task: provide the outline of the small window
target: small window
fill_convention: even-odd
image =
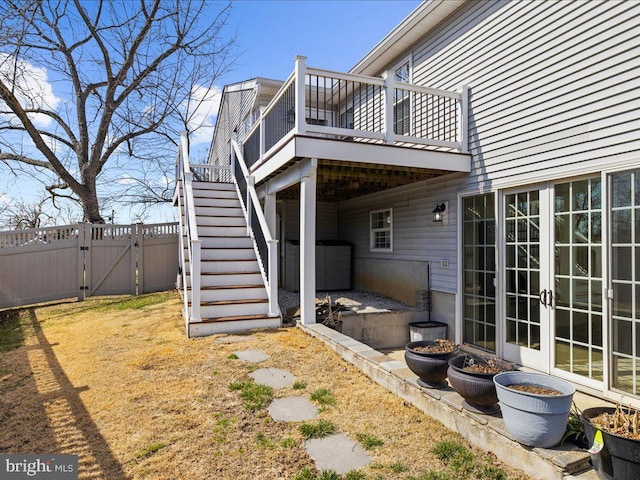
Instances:
[[[370,251],[392,251],[393,247],[392,235],[393,229],[393,222],[392,209],[387,209],[383,210],[373,211],[370,214]]]
[[[399,135],[410,135],[411,131],[411,104],[409,90],[397,89],[394,96],[394,132]],[[410,83],[411,79],[411,68],[409,59],[394,69],[394,81],[402,83]]]

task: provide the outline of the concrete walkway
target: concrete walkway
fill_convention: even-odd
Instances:
[[[598,476],[590,466],[588,454],[570,443],[552,449],[532,448],[526,447],[517,442],[507,431],[502,417],[472,413],[463,409],[462,398],[450,388],[441,390],[422,388],[417,382],[418,377],[399,359],[390,357],[366,345],[321,324],[303,326],[299,324],[300,328],[308,334],[322,341],[346,360],[357,367],[369,377],[404,400],[412,404],[431,417],[437,419],[450,429],[458,432],[472,444],[486,451],[491,452],[501,461],[515,468],[522,470],[532,478],[542,480],[598,480]]]
[[[359,444],[350,439],[343,434],[335,434],[326,438],[318,439],[310,439],[305,442],[305,449],[307,453],[314,461],[318,470],[332,470],[341,475],[353,470],[363,467],[371,463],[372,459]],[[297,396],[289,396],[274,399],[268,408],[268,412],[274,421],[287,422],[303,422],[315,419],[318,414],[318,409],[307,397]],[[249,375],[256,383],[269,386],[275,389],[280,389],[293,386],[296,379],[292,374],[285,370],[274,368],[257,369]],[[247,362],[260,363],[271,357],[261,350],[243,350],[234,352],[239,359]],[[234,339],[231,343],[242,340]]]

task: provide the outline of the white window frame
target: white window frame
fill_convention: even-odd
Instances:
[[[373,210],[369,212],[370,226],[369,230],[370,232],[370,252],[393,252],[393,207],[383,209]],[[389,211],[389,226],[382,228],[373,228],[373,218],[374,214],[380,213],[384,213]],[[389,247],[387,248],[375,247],[375,233],[380,232],[386,232],[389,231]]]
[[[399,62],[391,69],[394,73],[394,81],[401,83],[413,84],[413,61],[412,55],[408,55]],[[399,134],[398,135],[412,136],[414,130],[412,113],[413,111],[412,96],[408,94],[407,98],[409,105],[408,132]],[[406,82],[400,81],[396,78],[398,71],[406,65],[407,66],[408,72],[408,78]],[[396,122],[396,115],[395,110],[405,99],[397,101],[394,97],[394,133],[397,127]]]

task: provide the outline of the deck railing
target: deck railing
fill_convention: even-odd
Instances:
[[[176,160],[176,171],[179,180],[176,198],[178,207],[183,213],[179,216],[180,222],[180,231],[184,233],[180,237],[180,261],[184,308],[184,317],[187,324],[187,333],[189,322],[201,322],[200,299],[201,244],[198,234],[195,213],[195,205],[192,184],[194,176],[189,160],[189,152],[187,136],[183,134],[179,147],[179,151]],[[188,280],[183,251],[186,246],[187,256],[189,263],[190,275]]]
[[[248,168],[261,163],[294,135],[316,135],[328,138],[361,142],[438,147],[466,153],[468,149],[468,87],[462,87],[458,92],[431,88],[396,81],[393,72],[385,72],[382,78],[329,71],[305,66],[305,57],[297,57],[294,71],[260,115],[259,119],[243,140],[242,151]]]
[[[278,303],[278,241],[270,229],[255,188],[252,177],[249,173],[249,169],[242,153],[242,149],[236,141],[231,140],[233,170],[241,202],[242,209],[247,222],[248,233],[254,241],[257,249],[258,262],[267,290],[269,302],[269,316],[275,316],[281,315]]]

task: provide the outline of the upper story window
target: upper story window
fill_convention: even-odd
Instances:
[[[409,91],[396,88],[394,98],[394,133],[400,135],[410,135],[411,131],[411,113],[410,96]],[[394,81],[404,83],[410,83],[411,79],[411,64],[410,59],[407,59],[394,69]]]
[[[383,209],[385,210],[370,211],[370,251],[393,251],[393,214],[392,209]]]

